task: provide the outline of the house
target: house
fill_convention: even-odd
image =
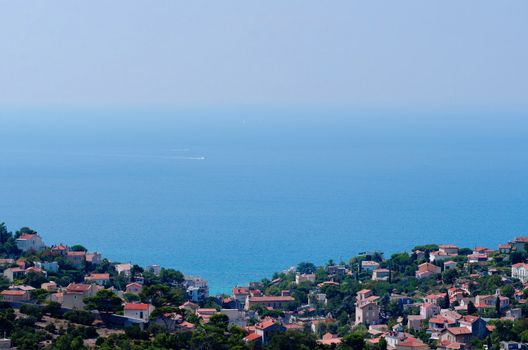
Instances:
[[[51,254],[55,256],[66,256],[68,251],[70,250],[68,246],[61,243],[59,245],[55,245],[51,247]]]
[[[298,285],[304,282],[313,283],[314,283],[316,279],[316,275],[314,274],[301,274],[297,273],[295,277],[295,283]]]
[[[7,289],[9,290],[3,290],[0,294],[3,302],[26,302],[30,300],[30,295],[28,291],[22,290],[17,290]]]
[[[337,335],[327,332],[322,337],[322,339],[318,340],[317,341],[318,344],[329,346],[329,347],[336,346],[342,343],[342,338],[337,336]]]
[[[16,244],[18,248],[24,252],[31,251],[39,252],[45,249],[46,246],[41,238],[38,234],[27,234],[23,234],[16,239]]]
[[[341,265],[328,265],[330,266],[326,266],[325,270],[329,275],[342,276],[346,275],[347,271],[346,267]]]
[[[441,315],[437,315],[429,319],[428,324],[428,331],[431,332],[431,337],[436,338],[438,334],[446,328],[448,327],[452,327],[456,325],[456,320],[451,319]]]
[[[528,264],[526,263],[519,263],[512,265],[511,276],[513,278],[517,278],[522,281],[521,282],[525,283],[528,282]]]
[[[84,277],[85,282],[90,283],[94,283],[103,286],[103,285],[107,285],[110,281],[110,275],[107,273],[92,273]]]
[[[429,263],[426,262],[419,265],[417,270],[415,274],[418,279],[426,278],[432,276],[436,274],[440,274],[441,273],[441,269],[440,267],[433,264]]]
[[[128,318],[137,319],[148,321],[152,312],[155,310],[154,306],[150,304],[140,303],[126,303],[124,306],[124,316]]]
[[[357,294],[356,300],[355,315],[356,315],[355,324],[363,324],[367,326],[374,324],[378,324],[380,320],[380,309],[377,303],[377,299],[379,299],[379,297],[373,295],[371,290],[363,289],[365,290],[360,290]]]
[[[528,242],[528,236],[523,236],[525,237],[517,237],[511,242],[510,243],[513,249],[517,250],[515,251],[523,252],[526,250],[525,247]]]
[[[194,302],[198,303],[204,300],[208,297],[208,289],[207,287],[193,286],[189,286],[186,291],[189,299],[190,300]]]
[[[206,299],[209,295],[209,291],[208,284],[207,280],[197,276],[186,276],[183,284],[186,288],[188,297],[191,301],[198,303]]]
[[[271,334],[278,332],[282,332],[286,331],[286,328],[281,324],[272,320],[269,320],[255,324],[255,334],[260,335],[262,344],[266,344],[269,342]]]
[[[16,267],[12,267],[14,268],[9,268],[5,270],[4,270],[3,274],[6,279],[10,282],[12,282],[16,279],[23,279],[25,275],[25,270],[24,268]]]
[[[468,263],[473,264],[483,264],[487,262],[488,261],[488,257],[486,254],[480,253],[474,253],[467,256],[468,262]]]
[[[430,303],[424,303],[420,305],[420,314],[424,319],[428,319],[436,315],[440,314],[441,309],[438,305]]]
[[[375,269],[374,271],[373,269],[372,280],[381,281],[388,281],[390,277],[390,273],[391,273],[389,269]]]
[[[459,249],[456,245],[450,244],[444,244],[439,246],[439,252],[441,252],[443,254],[453,256],[457,256],[458,254]]]
[[[448,261],[444,261],[443,266],[444,266],[444,270],[447,270],[456,269],[457,265],[458,264],[454,261],[450,260]]]
[[[136,282],[133,282],[126,285],[126,287],[125,292],[128,293],[135,294],[137,295],[141,293],[142,289],[142,285]]]
[[[439,251],[434,251],[430,253],[429,258],[430,262],[441,261],[443,261],[451,258],[455,255],[447,254],[445,252]]]
[[[131,264],[127,263],[122,263],[124,264],[117,264],[114,266],[116,271],[118,275],[123,274],[127,277],[130,278],[131,276],[131,271],[133,267]]]
[[[441,342],[445,341],[453,343],[460,343],[470,345],[472,337],[472,332],[470,328],[464,327],[449,327],[441,332],[439,339]]]
[[[217,309],[213,308],[198,308],[195,313],[198,317],[202,318],[202,320],[206,323],[208,323],[210,318],[215,314],[219,313],[218,312]]]
[[[425,303],[429,303],[433,304],[438,305],[440,306],[441,304],[445,299],[447,295],[446,293],[438,293],[436,294],[430,294],[425,296],[424,299]]]
[[[422,322],[426,319],[421,315],[409,315],[407,318],[408,322],[407,323],[407,328],[411,330],[421,330],[422,328]]]
[[[83,301],[85,298],[95,296],[95,295],[99,289],[97,288],[95,284],[78,284],[72,283],[67,286],[66,290],[63,294],[63,298],[62,307],[67,309],[71,309],[80,310],[84,309],[85,305]]]
[[[90,263],[94,265],[98,265],[102,263],[103,259],[101,254],[97,252],[87,252],[86,255],[86,262]]]
[[[486,325],[488,324],[483,319],[477,316],[465,315],[457,321],[461,327],[466,327],[471,330],[472,336],[476,338],[483,339],[488,335],[488,331]]]
[[[53,272],[55,273],[59,271],[59,266],[58,262],[54,261],[48,262],[50,261],[44,261],[42,262],[35,262],[35,265],[36,267],[49,272]]]
[[[401,306],[408,305],[413,303],[413,299],[410,297],[403,294],[391,293],[390,297],[390,301],[392,302],[396,302],[397,304]]]
[[[228,317],[230,326],[231,325],[236,325],[240,327],[245,327],[247,324],[245,311],[243,311],[236,309],[226,309],[224,308],[220,310],[220,313],[224,314]]]
[[[161,269],[160,265],[154,264],[153,265],[149,265],[145,267],[145,271],[148,272],[152,273],[157,276],[159,276],[161,272]]]
[[[295,299],[291,296],[267,296],[255,297],[247,296],[245,304],[245,309],[248,310],[254,305],[261,305],[265,307],[269,307],[275,309],[284,309],[288,303],[292,303]]]
[[[199,305],[191,302],[189,301],[188,301],[178,307],[181,309],[186,310],[190,313],[194,315],[199,308]]]
[[[327,304],[327,296],[325,293],[321,293],[311,292],[308,295],[308,304],[313,305],[322,305],[326,306]]]
[[[256,333],[257,332],[252,332],[247,335],[247,336],[243,338],[244,342],[249,343],[254,343],[253,348],[255,348],[256,349],[261,347],[262,337],[261,335]]]
[[[40,275],[47,276],[47,272],[37,267],[33,266],[31,267],[30,267],[25,270],[25,274],[28,275],[30,273],[38,274]]]
[[[494,308],[496,307],[497,299],[498,297],[499,301],[500,309],[502,310],[508,307],[510,303],[510,302],[509,298],[496,294],[492,295],[477,295],[475,299],[475,306],[479,309]]]
[[[249,287],[234,287],[232,291],[233,295],[236,300],[236,302],[239,306],[239,308],[242,308],[245,303],[247,296],[249,296],[250,292]]]
[[[58,290],[58,286],[57,285],[54,281],[52,281],[48,282],[42,283],[40,288],[49,292],[55,292]]]
[[[66,255],[66,260],[73,266],[77,268],[82,268],[86,260],[86,252],[84,251],[68,251]]]
[[[379,268],[380,266],[380,264],[378,262],[374,261],[366,261],[366,260],[361,262],[361,269],[364,271],[372,271]]]
[[[510,253],[512,249],[512,245],[510,244],[502,244],[500,245],[499,246],[499,252],[502,254],[510,254]]]
[[[399,332],[392,332],[385,333],[385,339],[387,343],[387,349],[392,350],[427,350],[430,348],[419,339],[418,339],[407,333]]]

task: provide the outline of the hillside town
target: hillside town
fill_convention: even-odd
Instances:
[[[114,261],[82,246],[62,243],[46,244],[40,234],[26,227],[11,234],[3,223],[0,227],[0,264],[2,271],[1,288],[0,331],[5,336],[0,341],[0,348],[35,349],[298,349],[448,350],[493,349],[528,349],[528,236],[516,237],[495,247],[460,247],[452,243],[420,245],[411,250],[386,257],[382,251],[365,252],[339,263],[331,261],[321,267],[305,262],[265,279],[234,287],[229,295],[210,296],[207,280],[155,265],[144,266]]]

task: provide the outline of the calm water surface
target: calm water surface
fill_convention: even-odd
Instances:
[[[99,251],[114,261],[164,265],[207,278],[213,292],[228,292],[232,286],[261,278],[305,260],[322,263],[329,259],[344,260],[365,249],[381,249],[388,253],[409,249],[418,243],[451,242],[464,246],[486,245],[491,247],[528,230],[528,128],[522,112],[354,111],[319,112],[283,111],[192,112],[150,111],[0,111],[0,218],[13,230],[21,226],[29,226],[40,232],[48,243],[82,244]]]

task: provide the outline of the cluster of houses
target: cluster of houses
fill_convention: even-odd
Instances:
[[[91,252],[71,250],[67,245],[59,244],[48,248],[37,233],[25,233],[16,239],[17,247],[23,252],[49,252],[49,257],[44,261],[28,261],[24,258],[16,259],[0,259],[0,266],[3,270],[3,275],[11,284],[9,288],[0,292],[1,301],[17,304],[34,303],[31,296],[31,291],[37,289],[28,285],[22,285],[15,283],[23,280],[30,274],[37,274],[45,281],[39,287],[49,293],[49,300],[59,303],[64,310],[84,310],[86,306],[84,300],[97,294],[97,292],[105,288],[110,290],[123,299],[125,294],[133,294],[139,296],[142,290],[144,281],[141,273],[132,273],[134,265],[127,263],[119,263],[113,265],[117,274],[128,280],[127,284],[118,289],[111,287],[112,276],[108,273],[98,273],[94,272],[86,274],[82,283],[71,283],[65,287],[60,287],[56,282],[48,280],[48,273],[59,273],[59,264],[54,258],[62,258],[77,269],[82,269],[88,262],[95,267],[103,262],[103,257],[98,252]],[[123,317],[133,323],[144,323],[149,322],[150,316],[154,309],[153,305],[141,303],[129,303],[123,302]],[[207,281],[199,277],[186,277],[183,283],[190,301],[198,303],[208,297],[208,286]],[[161,272],[160,265],[150,265],[143,269],[159,276]]]
[[[511,307],[512,302],[525,303],[524,289],[516,289],[513,297],[503,296],[500,289],[491,294],[472,295],[470,288],[473,282],[471,278],[459,278],[446,290],[410,296],[392,293],[389,299],[408,310],[418,310],[405,317],[398,318],[395,325],[390,327],[380,305],[380,298],[371,289],[363,289],[357,292],[355,302],[355,325],[363,325],[368,328],[369,335],[368,342],[376,345],[383,337],[389,350],[427,350],[429,346],[409,332],[414,331],[426,331],[436,343],[437,348],[444,350],[469,349],[473,339],[483,339],[494,329],[485,319],[475,315],[498,308],[503,319],[515,320],[522,317],[521,309]],[[311,285],[307,303],[300,305],[290,290],[283,290],[277,295],[265,295],[261,283],[257,282],[233,288],[231,296],[220,299],[221,308],[202,308],[199,304],[209,296],[207,282],[199,277],[187,277],[184,283],[188,296],[188,301],[179,307],[201,318],[203,322],[208,322],[213,315],[220,313],[227,315],[230,323],[246,328],[247,336],[243,339],[249,343],[266,344],[274,333],[289,330],[311,330],[318,333],[320,328],[337,322],[332,315],[321,316],[314,312],[317,306],[327,306],[326,285],[339,285],[337,277],[354,274],[348,267],[341,265],[330,265],[325,267],[328,280],[316,284],[316,275],[296,273],[295,284]],[[428,252],[417,250],[411,253],[424,262],[415,271],[415,279],[425,279],[449,270],[455,270],[470,266],[485,266],[493,260],[497,253],[507,255],[513,252],[524,252],[528,243],[528,237],[518,237],[506,244],[501,244],[497,250],[478,247],[462,258],[458,247],[452,244],[439,245],[437,250]],[[64,309],[81,310],[85,308],[84,300],[110,285],[111,276],[107,273],[90,273],[84,276],[84,283],[72,283],[65,287],[59,287],[55,282],[47,281],[40,286],[50,293],[49,299],[60,303]],[[41,274],[45,277],[48,272],[57,272],[59,267],[56,261],[33,262],[29,266],[25,260],[0,259],[0,265],[4,267],[4,277],[11,282],[22,279],[29,273]],[[51,255],[63,257],[74,266],[82,267],[87,262],[96,265],[103,261],[102,256],[96,252],[72,251],[67,245],[59,244],[49,250]],[[116,273],[127,278],[128,282],[122,289],[109,288],[122,298],[125,293],[139,295],[143,287],[142,275],[132,273],[133,265],[124,263],[114,265]],[[138,323],[152,322],[153,305],[141,303],[124,303],[123,317]],[[392,272],[377,261],[363,259],[360,264],[361,271],[370,274],[372,281],[386,281],[391,279]],[[31,301],[31,286],[14,285],[0,293],[2,300],[13,303],[26,303]],[[177,313],[168,313],[156,320],[171,330],[192,330],[194,326]],[[23,234],[15,242],[22,251],[41,251],[47,248],[38,234]],[[528,262],[511,264],[511,275],[501,277],[520,280],[528,288]],[[339,345],[343,340],[336,334],[328,331],[320,336],[318,343],[328,345]],[[160,266],[155,265],[145,268],[155,274],[160,274]],[[280,313],[269,312],[267,316],[260,316],[258,310],[280,310]],[[497,269],[486,269],[486,274],[498,274]],[[270,284],[277,285],[282,281],[279,277]],[[477,312],[468,313],[471,304]],[[478,273],[470,277],[480,277]]]
[[[364,289],[357,292],[355,307],[355,325],[362,324],[368,328],[369,338],[367,342],[375,345],[384,337],[388,349],[395,350],[429,349],[429,345],[410,333],[414,331],[425,331],[436,344],[437,349],[453,350],[458,349],[470,349],[473,339],[485,339],[495,327],[488,324],[489,319],[477,315],[499,307],[501,319],[512,320],[523,318],[521,308],[511,308],[512,299],[502,295],[499,288],[492,294],[471,295],[470,288],[473,279],[458,279],[446,292],[436,292],[418,297],[392,293],[390,297],[391,302],[396,302],[404,308],[419,310],[416,314],[398,318],[396,324],[390,328],[380,305],[380,297],[374,294],[372,290]],[[273,332],[308,328],[317,333],[318,326],[337,322],[331,315],[302,317],[304,311],[315,310],[314,305],[326,305],[327,299],[321,289],[324,285],[331,284],[339,285],[331,276],[350,274],[354,273],[344,266],[335,265],[326,267],[329,280],[315,285],[315,274],[296,274],[295,280],[296,284],[308,282],[314,286],[308,297],[308,305],[303,305],[291,312],[284,312],[284,316],[275,318],[265,317],[253,326],[246,326],[248,333],[244,341],[265,344]],[[507,254],[516,251],[524,251],[528,237],[519,237],[506,244],[501,244],[498,250],[477,247],[462,260],[459,255],[459,248],[452,244],[439,245],[438,250],[427,253],[423,251],[414,251],[418,258],[427,261],[419,265],[414,276],[418,279],[433,277],[447,270],[454,270],[473,265],[484,266],[492,261],[494,253]],[[253,305],[259,305],[269,310],[279,309],[283,310],[293,299],[289,290],[282,290],[280,296],[265,296],[258,288],[250,286],[246,287],[234,287],[232,297],[225,302],[232,302],[232,306],[246,313],[243,318],[247,320],[255,315],[251,311]],[[380,267],[380,263],[376,261],[364,260],[360,263],[362,272],[370,273],[372,281],[384,281],[390,279],[391,271]],[[503,279],[518,279],[528,287],[528,263],[511,264],[511,276],[503,276]],[[336,345],[342,342],[341,338],[330,332],[325,332],[318,341],[321,345]],[[528,302],[523,299],[524,289],[516,289],[513,298],[520,303]],[[508,349],[526,348],[527,344],[505,343]],[[468,307],[471,303],[475,308],[476,314],[468,314]],[[498,270],[491,268],[486,270],[488,274],[497,274]],[[478,273],[470,277],[480,277]],[[271,283],[281,282],[277,280]]]

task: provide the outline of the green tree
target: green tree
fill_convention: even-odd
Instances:
[[[82,251],[86,252],[87,250],[88,249],[83,246],[78,244],[76,245],[74,245],[70,247],[70,250],[73,251]]]
[[[229,325],[229,319],[227,315],[221,313],[217,313],[217,314],[212,315],[209,320],[209,325],[215,327],[217,327],[226,331]]]
[[[467,313],[470,315],[474,315],[476,314],[478,310],[477,309],[472,301],[469,301],[467,307]]]
[[[103,289],[99,291],[95,296],[83,299],[85,303],[88,310],[98,310],[99,312],[110,313],[114,313],[122,309],[122,300],[111,291],[112,290]]]
[[[301,273],[302,274],[311,274],[315,272],[316,271],[316,267],[313,263],[309,262],[302,262],[298,264],[297,268],[297,272]]]

